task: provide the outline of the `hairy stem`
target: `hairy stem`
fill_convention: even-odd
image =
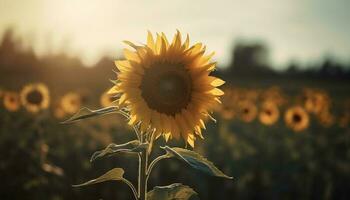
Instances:
[[[167,155],[164,155],[160,156],[155,159],[151,162],[147,171],[146,178],[146,184],[147,184],[150,174],[152,170],[156,163],[163,159],[167,158]]]
[[[138,200],[138,197],[137,192],[135,188],[131,182],[124,178],[121,180],[128,185],[131,189],[134,195],[135,200]]]
[[[147,149],[145,149],[140,153],[139,166],[139,200],[146,200],[147,198],[147,184],[146,180],[147,178],[147,174],[148,156]]]
[[[139,200],[146,200],[147,198],[147,181],[146,183],[148,164],[148,153],[147,148],[144,148],[139,154],[139,165],[138,184],[138,194]],[[141,144],[147,142],[147,137],[146,139],[142,133],[141,132],[140,139]]]

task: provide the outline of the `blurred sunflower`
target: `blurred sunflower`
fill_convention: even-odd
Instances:
[[[38,84],[29,84],[23,87],[23,88],[20,93],[20,97],[22,105],[30,112],[35,113],[39,112],[41,110],[47,109],[49,105],[50,101],[49,91],[46,85],[45,85],[41,83],[36,83]]]
[[[145,132],[150,129],[155,131],[155,136],[165,135],[166,140],[173,137],[177,139],[181,137],[189,144],[193,147],[196,136],[202,137],[201,129],[205,128],[204,119],[209,116],[209,112],[219,101],[219,97],[225,93],[216,87],[224,85],[224,81],[209,75],[215,68],[216,63],[209,61],[214,54],[205,55],[206,48],[200,42],[190,47],[188,34],[184,44],[182,40],[179,30],[175,35],[170,44],[164,34],[158,34],[155,41],[152,35],[149,31],[146,45],[138,46],[128,41],[124,42],[136,50],[134,51],[124,49],[125,59],[116,61],[116,65],[119,71],[116,84],[109,92],[109,94],[120,94],[119,105],[124,106],[130,110],[130,119],[129,124],[134,125],[141,121],[141,131]]]
[[[20,101],[19,95],[15,92],[4,92],[3,99],[3,103],[5,108],[9,111],[14,112],[18,110],[19,110],[20,106],[21,106]]]
[[[335,120],[335,119],[334,115],[331,114],[329,110],[325,110],[321,112],[317,117],[319,121],[322,126],[327,128],[332,126],[334,124]]]
[[[305,99],[304,106],[307,112],[315,114],[317,115],[329,108],[330,104],[330,99],[328,95],[325,92],[321,91],[317,91],[309,89],[305,89],[304,91]]]
[[[277,122],[278,119],[280,114],[279,109],[275,102],[271,101],[266,101],[262,104],[261,109],[259,115],[259,119],[262,124],[267,125],[272,125]]]
[[[100,98],[100,102],[101,106],[106,107],[113,105],[113,104],[116,100],[116,98],[112,95],[107,93],[109,92],[107,91],[103,93]]]
[[[285,112],[285,122],[287,126],[296,132],[299,132],[308,128],[309,124],[309,116],[302,106],[294,106],[290,108]]]
[[[223,119],[228,120],[232,120],[235,116],[235,96],[233,91],[229,88],[226,88],[222,91],[224,91],[225,95],[221,97],[222,104],[218,104],[217,108],[215,108],[216,112],[218,112]]]
[[[253,89],[245,89],[241,92],[243,93],[241,94],[243,99],[254,101],[258,100],[258,99],[260,93],[260,91]]]
[[[248,100],[243,100],[238,102],[238,108],[239,116],[241,120],[248,123],[253,121],[256,118],[258,110],[257,109],[256,105],[252,101]]]
[[[74,114],[80,109],[81,105],[81,96],[77,93],[74,92],[70,92],[66,94],[62,97],[60,104],[60,106],[65,113],[70,114]]]
[[[274,102],[277,106],[282,106],[286,104],[287,103],[287,99],[286,99],[285,95],[280,88],[281,87],[275,86],[273,86],[269,88],[262,92],[261,97],[262,100],[265,101],[270,101]]]
[[[53,114],[56,119],[63,119],[66,115],[65,111],[63,110],[61,106],[55,106],[54,111],[53,109]]]

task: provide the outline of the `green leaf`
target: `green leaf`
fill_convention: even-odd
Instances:
[[[155,186],[153,190],[148,192],[147,195],[147,199],[150,200],[199,200],[197,193],[191,188],[189,186],[183,185],[180,183],[175,183],[168,186]]]
[[[109,114],[118,112],[119,111],[119,107],[115,106],[112,106],[108,107],[96,110],[92,110],[88,108],[83,108],[80,110],[70,118],[62,123],[67,124],[65,123],[70,123],[93,117]]]
[[[195,169],[205,173],[212,176],[220,177],[229,179],[233,179],[233,177],[230,177],[226,175],[221,171],[211,162],[196,152],[181,148],[177,148],[177,147],[172,148],[167,146],[163,147],[162,147],[167,153],[168,158],[174,157],[185,162],[190,166]]]
[[[141,144],[140,143],[138,140],[134,140],[123,144],[118,145],[113,143],[108,145],[105,149],[98,151],[95,152],[90,159],[90,162],[92,162],[99,158],[100,158],[113,155],[119,153],[135,153],[140,152],[144,149],[147,148],[148,144],[145,143]]]
[[[73,187],[78,187],[90,185],[107,181],[111,181],[113,180],[117,181],[118,180],[123,180],[123,178],[124,170],[121,168],[114,168],[101,176],[95,179],[89,181],[82,184],[77,185],[73,185]]]

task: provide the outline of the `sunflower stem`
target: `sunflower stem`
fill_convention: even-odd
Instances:
[[[128,180],[124,178],[121,180],[128,185],[131,189],[134,195],[135,200],[138,200],[138,197],[137,192],[135,188],[132,183]]]
[[[146,178],[146,184],[147,184],[150,174],[152,171],[152,170],[156,163],[163,159],[169,158],[168,157],[167,155],[163,155],[161,156],[160,156],[155,159],[151,162],[147,171]]]
[[[139,154],[139,169],[138,180],[138,184],[139,200],[146,200],[147,198],[147,177],[148,159],[148,155],[147,148],[144,148]],[[140,141],[141,143],[146,142],[144,137],[141,134]]]

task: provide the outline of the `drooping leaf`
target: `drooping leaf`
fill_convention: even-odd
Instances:
[[[119,107],[115,106],[112,106],[108,107],[96,110],[92,110],[88,108],[83,108],[80,110],[70,118],[62,123],[70,123],[93,117],[109,114],[118,112],[119,111]]]
[[[147,148],[147,144],[146,143],[142,144],[137,140],[133,140],[123,144],[118,145],[113,143],[108,145],[105,149],[98,151],[97,151],[91,156],[90,161],[91,162],[95,161],[96,159],[104,157],[113,155],[119,153],[135,153],[140,152],[144,149]]]
[[[147,193],[147,199],[150,200],[199,200],[199,198],[196,192],[191,188],[189,186],[183,185],[180,183],[175,183],[168,186],[157,186],[152,190]]]
[[[195,169],[205,173],[212,176],[220,177],[229,179],[233,179],[233,177],[230,177],[226,175],[221,171],[211,162],[196,152],[181,148],[177,148],[177,147],[172,148],[167,146],[163,147],[162,147],[167,153],[168,158],[174,157],[185,162],[190,166]]]
[[[124,179],[123,178],[124,170],[121,168],[114,168],[101,176],[95,179],[89,181],[82,184],[77,185],[73,185],[73,187],[78,187],[90,185],[107,181],[112,181],[112,180],[116,181]]]

